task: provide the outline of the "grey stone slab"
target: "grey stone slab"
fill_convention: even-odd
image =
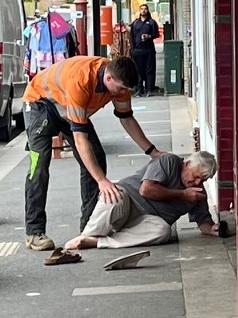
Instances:
[[[23,318],[27,316],[33,318],[45,317],[72,318],[93,318],[123,318],[127,317],[134,318],[142,318],[146,317],[155,318],[173,318],[184,317],[184,311],[179,300],[183,298],[182,292],[167,292],[131,295],[130,299],[124,295],[100,296],[96,296],[92,298],[86,296],[81,298],[77,297],[70,298],[66,296],[62,297],[60,291],[55,292],[54,298],[49,299],[46,295],[42,295],[35,297],[20,297],[17,299],[18,305],[9,301],[5,303],[1,311],[1,318],[14,318],[16,317]],[[27,302],[30,306],[23,306]],[[51,299],[54,303],[51,305]],[[70,307],[66,305],[70,303]],[[169,304],[173,304],[173,306],[169,306]]]
[[[186,221],[184,216],[177,224],[179,241],[179,246],[181,267],[183,287],[185,299],[186,313],[187,318],[207,318],[209,312],[209,318],[220,318],[231,317],[235,314],[236,294],[236,278],[227,255],[227,252],[220,238],[201,235],[197,229],[180,231],[180,223],[183,228]]]
[[[168,108],[163,111],[159,112],[154,111],[150,112],[147,109],[146,112],[146,119],[149,120],[170,120],[170,113]],[[138,112],[134,112],[134,115],[137,120],[140,121],[144,120],[145,114],[145,112],[137,111]]]
[[[237,252],[236,241],[236,237],[235,235],[227,238],[225,238],[223,239],[223,243],[225,247],[227,250],[230,261],[233,267],[235,274],[237,271]]]
[[[183,289],[181,283],[174,282],[170,283],[161,282],[159,283],[152,284],[130,285],[111,286],[101,287],[79,288],[75,288],[73,291],[72,296],[85,296],[106,295],[120,294],[143,293],[165,291],[173,291],[179,290]]]
[[[103,146],[105,151],[108,155],[120,155],[118,156],[124,155],[139,154],[144,155],[143,151],[135,144],[133,143],[123,143],[123,142],[115,144],[109,141],[105,142],[103,142]],[[167,151],[171,151],[172,146],[171,143],[171,136],[165,136],[161,137],[150,137],[150,140],[157,145],[158,148]]]

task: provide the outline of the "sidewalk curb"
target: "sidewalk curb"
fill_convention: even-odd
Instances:
[[[179,242],[179,250],[181,269],[182,282],[184,294],[186,313],[186,318],[230,318],[235,317],[236,291],[236,278],[231,264],[228,258],[227,251],[221,239],[213,237],[202,235],[197,228],[196,223],[189,223],[186,215],[177,220],[177,231]]]

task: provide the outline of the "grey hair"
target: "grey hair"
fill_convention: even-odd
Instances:
[[[190,166],[193,167],[199,165],[201,166],[201,171],[203,178],[208,179],[208,178],[212,178],[215,174],[217,170],[217,163],[214,155],[206,151],[198,151],[200,152],[195,152],[192,154],[186,159],[185,158],[185,162],[189,162]]]

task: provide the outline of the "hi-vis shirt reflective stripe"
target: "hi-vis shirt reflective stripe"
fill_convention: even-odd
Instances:
[[[128,92],[122,95],[115,97],[116,96],[111,97],[109,92],[104,86],[98,89],[97,85],[99,82],[99,71],[101,67],[105,67],[109,61],[105,58],[99,57],[77,56],[57,63],[44,70],[39,72],[28,84],[23,97],[24,101],[32,102],[40,99],[41,98],[47,98],[53,102],[54,102],[61,116],[65,117],[74,122],[85,124],[88,118],[99,109],[105,106],[108,102],[112,100],[114,105],[118,112],[127,112],[131,110],[130,96]]]
[[[87,113],[87,109],[81,108],[76,108],[72,106],[67,106],[67,114],[69,118],[72,117],[78,117],[82,118],[86,123],[87,116],[88,118]]]
[[[62,70],[63,65],[63,61],[61,61],[61,62],[57,64],[55,71],[54,78],[55,83],[57,87],[64,96],[65,96],[65,93],[62,87],[61,86],[59,78],[60,78],[60,74]]]

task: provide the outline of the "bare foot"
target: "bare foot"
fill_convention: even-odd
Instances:
[[[65,248],[66,249],[70,250],[75,249],[79,249],[90,248],[97,247],[97,241],[98,241],[97,237],[89,237],[81,235],[79,236],[74,238],[67,242],[66,241]]]

